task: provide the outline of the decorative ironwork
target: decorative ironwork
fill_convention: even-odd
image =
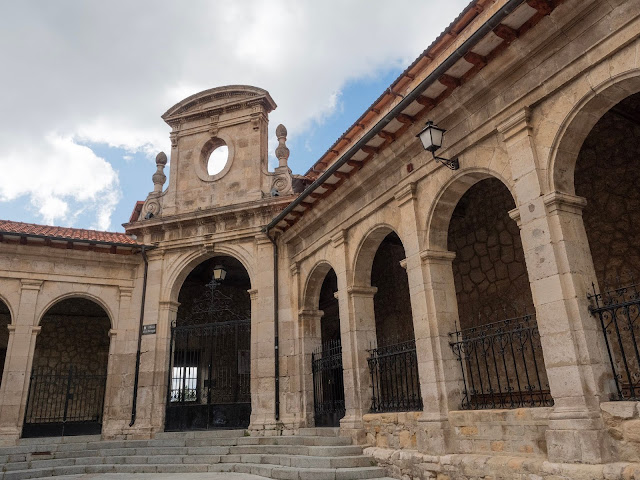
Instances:
[[[338,427],[340,419],[345,415],[345,403],[343,377],[342,348],[340,340],[334,340],[324,344],[312,353],[312,367],[314,391],[314,415],[316,427]]]
[[[421,411],[423,406],[419,380],[415,340],[410,340],[389,345],[385,345],[370,349],[368,361],[372,386],[372,395],[371,412],[377,413],[399,411]]]
[[[174,321],[171,330],[170,359],[166,411],[165,431],[225,428],[244,428],[248,426],[251,409],[250,390],[250,312],[239,311],[233,298],[220,291],[218,282],[212,280],[207,284],[205,294],[191,303],[185,316],[185,325],[177,326]]]
[[[30,384],[22,436],[27,437],[84,435],[101,433],[106,381],[106,374],[98,375],[86,373],[73,366],[64,365],[55,369],[37,368],[33,370],[30,379]]]
[[[640,294],[638,286],[631,275],[631,284],[597,293],[595,285],[593,285],[593,294],[588,294],[588,298],[591,302],[590,313],[598,318],[602,329],[616,387],[616,393],[612,395],[614,400],[640,400],[640,357],[638,340],[640,339]],[[622,284],[618,278],[618,285]]]
[[[550,394],[535,315],[529,314],[521,316],[449,333],[451,347],[460,365],[463,385],[461,409],[485,409],[548,406],[554,405]]]

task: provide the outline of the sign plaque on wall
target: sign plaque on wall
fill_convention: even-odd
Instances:
[[[148,325],[143,325],[142,335],[147,335],[156,334],[156,325],[158,324],[146,324]]]

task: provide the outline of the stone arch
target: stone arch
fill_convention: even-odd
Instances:
[[[394,233],[399,236],[395,228],[387,224],[378,224],[373,227],[363,236],[356,251],[355,258],[353,278],[353,284],[357,286],[371,286],[371,274],[374,258],[381,243],[389,234]]]
[[[13,323],[14,319],[11,308],[1,295],[0,297],[0,386],[2,381],[7,350],[8,350],[9,336],[9,331],[7,327]]]
[[[222,245],[216,245],[215,250],[203,254],[201,250],[190,252],[176,259],[167,269],[169,273],[167,281],[164,286],[162,298],[177,303],[180,290],[186,278],[196,266],[207,260],[216,256],[227,256],[232,257],[240,262],[246,270],[253,289],[255,275],[251,266],[252,264],[247,255],[237,249]]]
[[[625,98],[640,91],[640,69],[635,69],[608,79],[597,86],[590,89],[588,91],[563,120],[553,140],[547,166],[548,183],[551,191],[555,191],[575,195],[574,173],[579,153],[585,140],[596,124],[605,113]]]
[[[105,303],[95,296],[84,292],[63,294],[48,304],[38,321],[40,328],[36,341],[31,370],[31,377],[22,433],[24,437],[96,434],[101,433],[111,340],[109,333],[112,326],[112,319]],[[69,391],[73,391],[73,402],[66,401]]]
[[[49,301],[36,315],[37,321],[35,326],[40,326],[43,319],[47,314],[50,309],[59,303],[69,299],[80,298],[94,302],[104,310],[110,322],[110,328],[114,328],[114,316],[112,310],[107,302],[99,296],[86,292],[71,291],[57,296]]]
[[[437,251],[447,251],[448,229],[451,217],[459,201],[468,190],[477,183],[488,178],[495,178],[501,181],[509,190],[515,202],[516,199],[510,184],[502,175],[487,169],[464,169],[459,174],[452,177],[441,187],[432,204],[431,210],[427,216],[426,240],[425,244],[427,249]]]
[[[325,260],[321,260],[313,266],[310,273],[307,278],[303,292],[303,308],[306,310],[316,310],[318,307],[322,285],[326,276],[333,268],[329,262]]]
[[[5,306],[8,311],[10,319],[10,324],[16,323],[15,322],[15,318],[14,310],[9,299],[1,294],[0,295],[0,302]]]

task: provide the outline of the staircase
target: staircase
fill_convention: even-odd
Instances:
[[[227,472],[247,473],[273,479],[326,480],[387,479],[384,469],[377,466],[371,458],[364,455],[361,446],[353,445],[351,438],[338,436],[338,430],[329,428],[302,428],[297,436],[250,437],[238,430],[176,433],[161,433],[151,440],[127,440],[117,441],[101,440],[99,436],[89,436],[21,439],[16,447],[0,447],[0,480],[34,479],[62,475],[101,473],[172,473]]]

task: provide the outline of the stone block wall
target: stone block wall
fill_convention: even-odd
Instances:
[[[509,410],[449,411],[449,421],[451,425],[456,454],[477,454],[545,457],[547,452],[546,447],[545,432],[548,427],[548,419],[552,409],[545,407],[541,408],[524,408]],[[368,414],[363,417],[367,445],[377,448],[399,450],[417,450],[422,432],[419,422],[420,412],[400,412],[396,413]]]
[[[640,462],[640,402],[626,401],[621,401],[617,402],[607,402],[601,403],[601,408],[606,428],[611,440],[612,450],[612,456],[621,461]]]
[[[630,275],[634,276],[636,282],[640,281],[640,249],[637,242],[640,237],[640,191],[637,187],[640,183],[640,171],[636,162],[640,154],[640,143],[634,140],[640,137],[640,126],[619,114],[627,110],[634,111],[640,107],[640,93],[626,99],[600,119],[584,142],[576,164],[575,179],[576,194],[587,199],[587,204],[583,211],[583,219],[592,255],[598,283],[601,289],[615,287],[619,276],[625,285],[631,282]]]
[[[468,328],[521,315],[525,309],[529,313],[534,311],[532,298],[519,229],[515,221],[510,218],[508,212],[515,207],[515,203],[508,189],[499,179],[485,179],[471,187],[460,200],[452,215],[448,232],[448,249],[456,253],[456,258],[452,262],[460,322],[460,328]]]
[[[418,420],[421,412],[399,412],[396,413],[367,414],[363,416],[364,429],[366,433],[366,441],[368,445],[374,446],[379,448],[402,449],[416,449],[418,440],[419,431]]]
[[[547,452],[546,448],[545,431],[548,426],[548,419],[552,408],[524,408],[509,410],[449,411],[449,420],[453,430],[459,453],[477,453],[475,454],[545,456]]]

